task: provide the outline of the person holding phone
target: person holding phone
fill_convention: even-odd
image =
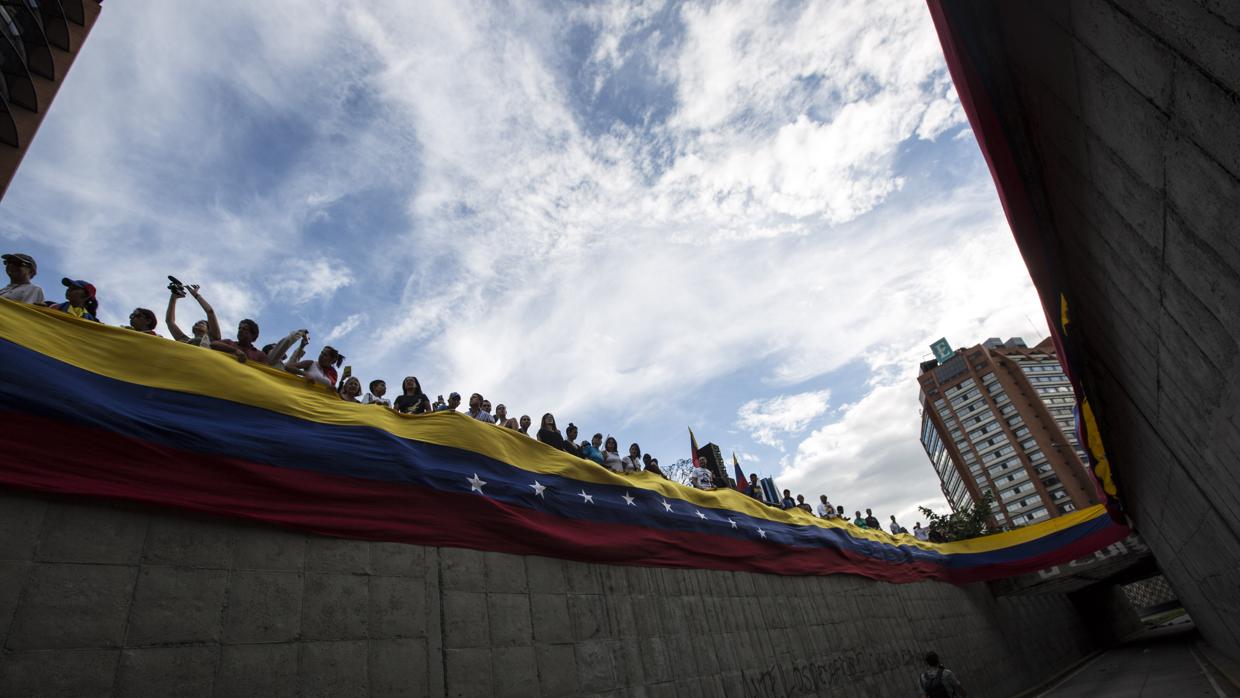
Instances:
[[[324,346],[317,360],[307,360],[291,364],[288,370],[303,376],[308,380],[335,390],[338,378],[337,368],[343,364],[344,358],[336,349],[330,346]],[[351,367],[346,367],[345,379],[351,374]]]
[[[176,341],[210,349],[211,342],[223,339],[218,320],[212,307],[200,293],[200,286],[196,284],[184,285],[174,277],[169,276],[171,283],[169,284],[170,296],[165,315],[165,322],[172,337]],[[177,301],[188,294],[195,299],[206,314],[206,319],[196,321],[191,328],[192,335],[186,335],[176,323],[175,310]]]

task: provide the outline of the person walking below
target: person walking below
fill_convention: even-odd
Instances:
[[[926,698],[966,698],[967,692],[952,671],[942,666],[936,652],[928,652],[925,658],[928,669],[919,676],[922,694]]]

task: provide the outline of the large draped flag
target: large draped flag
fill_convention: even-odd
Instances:
[[[979,31],[970,31],[972,7],[943,0],[927,0],[929,8],[959,100],[989,168],[1011,230],[1039,296],[1061,367],[1072,385],[1075,400],[1078,441],[1085,447],[1088,467],[1112,517],[1121,525],[1126,520],[1115,477],[1115,470],[1100,434],[1097,394],[1084,369],[1088,353],[1081,330],[1072,324],[1072,314],[1084,301],[1072,291],[1081,285],[1070,283],[1064,259],[1073,254],[1050,232],[1044,208],[1038,204],[1040,193],[1030,193],[1028,176],[1021,165],[1022,150],[1014,145],[1025,137],[1023,120],[1009,115],[993,101],[1003,72],[987,69],[986,42]]]
[[[332,536],[541,555],[592,562],[751,571],[789,575],[851,573],[896,583],[932,579],[963,583],[1026,573],[1074,559],[1124,538],[1128,533],[1097,506],[1003,534],[947,544],[933,544],[766,506],[733,490],[698,491],[648,473],[618,474],[522,435],[451,412],[403,416],[381,407],[341,401],[335,394],[282,371],[237,362],[231,355],[80,319],[52,310],[0,300],[0,487],[133,502],[263,522]]]

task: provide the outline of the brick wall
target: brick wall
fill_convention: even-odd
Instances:
[[[592,565],[535,557],[322,538],[255,525],[7,492],[0,500],[0,695],[232,696],[610,695],[641,687],[646,695],[757,696],[811,695],[836,691],[851,695],[909,695],[924,652],[934,648],[979,695],[1013,695],[1090,651],[1091,641],[1069,602],[1062,595],[994,599],[983,585],[961,588],[935,583],[891,585],[849,576],[804,578],[710,571]]]
[[[1028,139],[1014,145],[1044,215],[1045,230],[1064,268],[1074,300],[1074,323],[1084,335],[1088,375],[1096,389],[1104,433],[1126,507],[1175,590],[1208,640],[1234,659],[1240,658],[1240,586],[1234,569],[1240,548],[1240,255],[1240,4],[1182,0],[1022,0],[1008,3],[971,2],[978,31],[995,35],[988,62],[1003,117]]]

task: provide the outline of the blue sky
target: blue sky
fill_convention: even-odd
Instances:
[[[296,2],[141,3],[109,1],[4,200],[0,232],[5,247],[37,256],[44,287],[57,294],[61,275],[89,279],[99,287],[103,320],[119,325],[135,305],[164,312],[166,273],[200,284],[230,333],[242,317],[256,318],[267,341],[299,326],[340,348],[363,379],[417,375],[431,394],[476,391],[536,420],[545,411],[671,461],[688,453],[686,427],[794,491],[913,522],[915,505],[945,506],[918,439],[917,364],[940,335],[959,347],[995,336],[1045,337],[1045,325],[985,167],[954,94],[927,11],[921,2],[520,3]],[[192,303],[180,305],[184,327],[196,317]]]

